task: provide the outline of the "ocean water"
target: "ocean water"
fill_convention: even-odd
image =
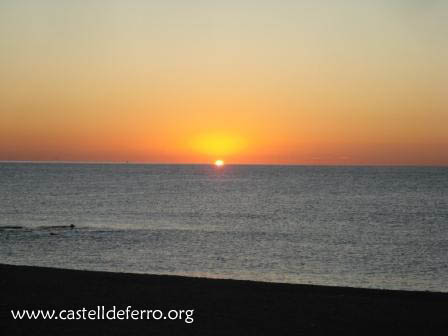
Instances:
[[[414,290],[448,291],[448,168],[436,167],[317,167],[295,166],[225,166],[221,168],[205,165],[58,164],[0,163],[0,263],[48,266],[78,269],[183,275],[268,281]]]

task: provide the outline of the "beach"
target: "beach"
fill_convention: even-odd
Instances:
[[[448,308],[448,293],[384,290],[274,283],[236,280],[226,280],[172,276],[85,271],[24,266],[0,265],[1,323],[5,335],[151,335],[275,335],[317,335],[362,334],[376,332],[405,332],[409,334],[435,334],[440,330],[448,330],[446,315]],[[189,310],[191,318],[189,324],[183,319],[137,319],[108,320],[104,319],[88,320],[12,320],[11,310],[35,309],[67,310],[98,310],[100,306],[111,310],[115,305],[115,309],[158,310],[165,313],[171,310]]]

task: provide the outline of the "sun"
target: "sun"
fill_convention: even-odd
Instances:
[[[215,162],[215,166],[220,167],[224,165],[224,161],[219,159],[220,160],[216,160]]]

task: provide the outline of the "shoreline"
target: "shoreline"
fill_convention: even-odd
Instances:
[[[161,334],[214,335],[245,334],[261,335],[268,334],[307,334],[319,335],[344,333],[349,334],[371,333],[373,331],[398,331],[410,334],[434,333],[438,330],[448,330],[446,315],[448,308],[448,293],[419,291],[391,290],[263,282],[244,280],[200,278],[179,276],[104,272],[0,264],[0,291],[2,295],[0,303],[0,326],[4,324],[8,335],[18,335],[30,332],[34,335],[95,335],[107,333],[117,335]],[[93,309],[98,306],[124,308],[131,306],[136,309],[159,309],[166,312],[172,309],[186,309],[194,311],[192,324],[180,320],[106,320],[84,321],[12,320],[10,309]]]
[[[335,290],[361,291],[380,292],[383,294],[390,293],[394,294],[413,295],[425,294],[436,295],[446,295],[448,299],[448,292],[440,291],[406,289],[394,289],[370,287],[361,287],[318,284],[304,283],[281,282],[277,281],[269,281],[246,279],[225,278],[174,274],[154,273],[140,273],[113,271],[80,269],[43,266],[38,266],[19,264],[14,264],[0,263],[0,272],[4,267],[8,268],[11,267],[26,268],[39,269],[51,271],[61,271],[91,273],[95,273],[99,275],[111,275],[133,277],[133,276],[140,277],[139,276],[157,278],[157,277],[166,278],[180,279],[187,280],[185,279],[204,281],[238,282],[257,285],[292,286],[316,288]]]

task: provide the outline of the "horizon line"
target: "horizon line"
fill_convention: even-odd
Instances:
[[[353,163],[349,164],[341,163],[340,164],[334,163],[240,163],[237,162],[233,163],[225,163],[226,166],[298,166],[307,167],[305,166],[314,167],[433,167],[448,168],[448,164],[410,164],[402,163],[404,164],[384,163]],[[0,160],[0,164],[5,163],[51,164],[89,164],[96,165],[94,164],[138,165],[168,165],[210,166],[214,166],[213,162],[190,163],[188,162],[150,162],[128,161],[100,161],[56,160]]]

